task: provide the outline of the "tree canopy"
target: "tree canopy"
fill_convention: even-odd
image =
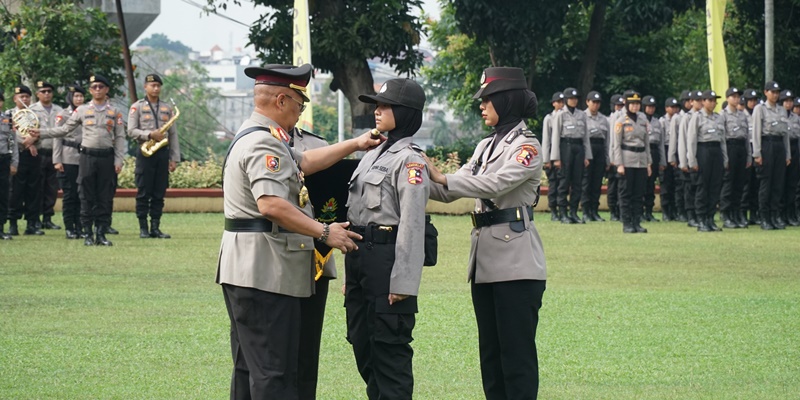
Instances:
[[[140,46],[146,46],[158,49],[161,49],[174,52],[183,56],[186,56],[193,50],[181,42],[171,40],[165,35],[161,33],[153,33],[150,37],[142,39],[139,43]]]

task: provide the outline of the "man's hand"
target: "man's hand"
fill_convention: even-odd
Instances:
[[[64,168],[62,163],[58,163],[54,164],[54,169],[59,172],[63,173],[64,172]]]
[[[26,137],[25,138],[21,144],[24,149],[26,149],[33,145],[37,140],[37,137],[35,137],[31,135],[30,135]]]
[[[659,169],[659,171],[665,171],[666,167],[665,166],[661,166],[660,164]]]
[[[347,228],[350,224],[348,221],[343,223],[333,223],[329,225],[329,234],[325,244],[333,248],[339,249],[344,254],[350,251],[358,250],[358,247],[353,240],[363,240],[362,236],[354,232],[347,230]]]
[[[12,176],[16,175],[17,171],[17,167],[11,166],[10,167],[10,175]]]
[[[755,165],[760,167],[761,165],[762,167],[763,158],[761,157],[757,157],[753,160],[755,161]]]
[[[164,139],[165,135],[157,130],[153,130],[155,131],[151,131],[149,135],[150,139],[156,141],[154,142],[159,142]]]
[[[648,164],[647,169],[647,176],[650,177],[652,176],[652,169],[651,165]]]
[[[26,148],[30,151],[31,156],[36,157],[38,154],[38,149],[34,146],[30,146]]]
[[[168,168],[170,173],[174,172],[176,170],[177,166],[177,162],[173,161],[170,161],[169,164]]]
[[[441,184],[446,186],[447,183],[446,176],[437,169],[432,162],[427,156],[424,152],[422,155],[425,160],[433,182]]]
[[[410,295],[394,294],[389,294],[388,298],[389,302],[390,305],[394,305],[393,304],[404,300],[408,298],[409,296]]]
[[[115,165],[115,173],[118,174],[121,172],[122,168],[122,166],[119,166]]]
[[[38,138],[40,134],[40,129],[38,128],[29,128],[27,131],[29,136],[34,136],[32,137]]]
[[[625,167],[622,165],[621,165],[617,167],[617,173],[622,176],[626,175],[625,174]]]
[[[748,169],[752,167],[752,162],[747,162],[746,165],[746,169]]]
[[[561,167],[561,161],[559,160],[555,160],[554,162],[553,160],[553,164],[556,169],[560,169]]]
[[[689,172],[689,168],[687,167],[682,167],[681,169],[684,173],[688,173]]]
[[[386,136],[381,135],[376,139],[371,136],[371,131],[367,131],[359,137],[357,138],[357,142],[359,150],[365,151],[370,150],[376,147],[388,139]]]
[[[699,165],[697,165],[691,168],[693,170],[691,171],[698,172],[699,170]]]
[[[791,163],[791,159],[787,159],[786,162],[786,166],[789,166]]]
[[[590,165],[590,161],[589,159],[585,159],[584,162],[584,166],[587,167]]]
[[[677,167],[677,162],[671,162],[669,163],[673,168]]]

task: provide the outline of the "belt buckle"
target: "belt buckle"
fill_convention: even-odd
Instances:
[[[469,215],[471,215],[471,219],[472,221],[473,227],[477,227],[476,217],[476,213],[474,212],[473,212]]]
[[[381,231],[392,232],[393,230],[394,229],[390,226],[378,226],[377,229]]]

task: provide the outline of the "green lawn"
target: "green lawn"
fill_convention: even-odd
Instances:
[[[647,235],[622,235],[620,223],[595,223],[581,226],[552,223],[546,214],[537,214],[537,224],[545,245],[549,277],[538,332],[542,399],[797,399],[800,392],[800,228],[774,232],[751,229],[702,234],[679,223],[649,223]],[[218,214],[169,214],[163,220],[163,229],[174,236],[171,240],[140,240],[133,214],[115,214],[114,226],[122,231],[111,248],[85,248],[80,241],[66,241],[62,231],[49,231],[45,237],[17,237],[11,242],[0,242],[0,399],[227,399],[231,366],[228,336],[229,324],[220,289],[213,281],[223,218]],[[439,265],[424,271],[415,339],[416,399],[482,399],[477,353],[477,338],[466,276],[470,224],[468,217],[433,217],[440,232]],[[319,399],[358,399],[366,397],[345,334],[340,280],[334,280],[329,297],[321,357]]]

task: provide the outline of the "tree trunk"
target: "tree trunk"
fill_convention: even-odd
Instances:
[[[374,106],[360,101],[357,97],[362,94],[375,94],[373,78],[366,59],[350,60],[347,64],[337,65],[332,71],[334,78],[331,84],[331,90],[341,90],[349,102],[351,110],[351,117],[354,134],[358,134],[364,131],[375,127],[374,114]]]
[[[595,74],[596,67],[599,57],[599,53],[604,26],[606,8],[607,10],[608,0],[597,0],[594,5],[594,9],[592,13],[586,47],[579,75],[578,88],[579,92],[583,98],[592,90]],[[579,101],[579,108],[585,109],[586,105],[584,101]]]

